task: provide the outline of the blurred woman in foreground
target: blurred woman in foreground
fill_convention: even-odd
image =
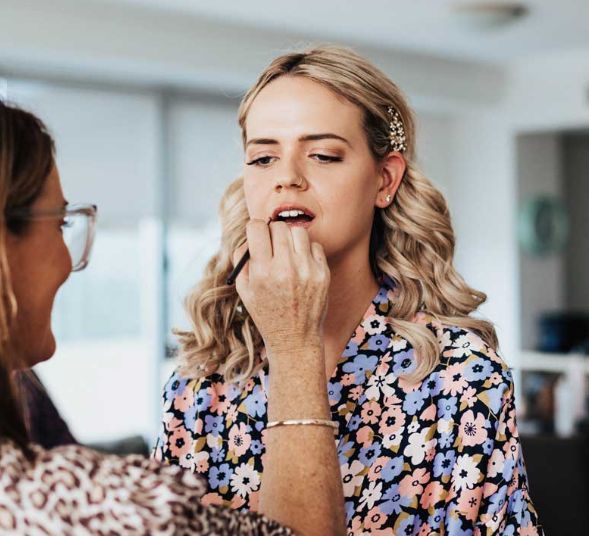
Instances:
[[[138,456],[120,457],[102,454],[75,445],[46,450],[30,443],[22,414],[22,404],[12,380],[14,371],[28,368],[53,356],[56,346],[51,327],[51,313],[55,295],[70,273],[86,267],[93,239],[96,207],[91,205],[69,206],[64,197],[54,159],[54,145],[42,122],[33,115],[0,102],[0,289],[0,534],[212,534],[275,535],[292,534],[291,530],[261,515],[239,513],[220,507],[203,507],[199,501],[206,488],[200,479],[178,468],[164,466]],[[266,501],[276,520],[294,528],[303,513],[294,499],[300,486],[295,475],[279,495],[271,484],[266,490]],[[336,492],[329,500],[317,505],[331,524],[330,532],[335,534],[343,524],[343,500]],[[317,467],[323,466],[326,458],[337,459],[332,435],[317,436]],[[278,450],[287,439],[277,436],[275,446]]]

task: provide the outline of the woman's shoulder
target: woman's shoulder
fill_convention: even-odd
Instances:
[[[443,324],[431,315],[420,313],[416,321],[425,325],[435,333],[440,347],[439,363],[430,376],[429,381],[435,379],[439,388],[439,397],[456,398],[466,409],[474,399],[482,400],[495,414],[505,404],[507,399],[513,395],[513,380],[510,368],[494,348],[485,342],[479,334],[468,328]]]

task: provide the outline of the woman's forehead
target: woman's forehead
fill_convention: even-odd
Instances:
[[[247,137],[292,136],[328,132],[333,132],[347,138],[352,137],[356,130],[361,131],[362,123],[362,113],[360,108],[323,85],[303,77],[292,77],[284,76],[268,84],[255,98],[249,110],[246,122]]]

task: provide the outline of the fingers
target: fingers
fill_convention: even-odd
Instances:
[[[257,219],[253,219],[248,222],[246,228],[247,244],[248,246],[252,263],[261,264],[269,264],[272,258],[273,252],[273,247],[267,223],[263,220]]]
[[[311,249],[312,255],[314,259],[324,273],[329,274],[329,269],[326,256],[323,248],[321,244],[314,241],[311,245]]]
[[[304,228],[295,226],[291,228],[291,233],[294,250],[297,254],[304,254],[308,255],[311,254],[310,241],[308,231]]]
[[[272,221],[269,226],[272,244],[273,256],[279,260],[285,260],[291,257],[292,252],[294,252],[294,246],[291,231],[286,223],[282,221]]]

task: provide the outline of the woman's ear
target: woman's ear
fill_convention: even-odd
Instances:
[[[406,162],[403,156],[400,152],[395,151],[387,154],[381,164],[380,169],[379,187],[376,198],[375,205],[380,208],[385,208],[391,204],[404,176],[406,168]]]

